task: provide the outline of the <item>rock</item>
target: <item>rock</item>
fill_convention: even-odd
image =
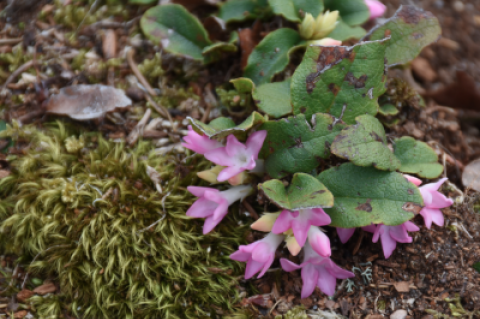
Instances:
[[[400,310],[397,310],[393,313],[391,314],[390,319],[405,319],[407,316],[407,311],[402,309],[398,309]]]
[[[399,281],[401,282],[396,282],[394,285],[395,289],[399,292],[409,292],[409,282],[405,281]]]

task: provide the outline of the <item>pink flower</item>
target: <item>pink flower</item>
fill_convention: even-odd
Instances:
[[[246,170],[253,170],[256,166],[256,161],[258,158],[258,153],[262,147],[268,131],[263,130],[254,133],[250,135],[246,142],[246,144],[240,143],[234,135],[229,135],[227,139],[226,147],[216,148],[205,153],[205,157],[209,160],[218,165],[227,167],[219,173],[217,180],[220,182],[225,181],[238,174]]]
[[[425,207],[420,211],[420,215],[424,218],[425,226],[430,230],[432,222],[439,226],[444,226],[444,218],[442,213],[440,209],[448,207],[453,204],[453,200],[447,197],[438,191],[440,187],[448,178],[444,178],[434,183],[427,184],[419,188],[424,201]]]
[[[301,247],[305,244],[310,226],[320,226],[329,225],[331,221],[330,217],[320,208],[316,208],[312,209],[302,209],[297,211],[283,210],[278,217],[273,225],[272,232],[278,234],[285,232],[291,228],[295,237],[295,238]]]
[[[386,10],[386,6],[384,4],[377,0],[363,0],[365,1],[365,3],[369,9],[370,13],[370,19],[374,19],[379,17],[383,15],[384,14]]]
[[[349,240],[355,231],[356,228],[343,228],[337,227],[336,230],[341,242],[344,244]],[[368,226],[360,227],[365,231],[373,233],[375,232],[376,226],[374,225],[369,225],[371,226]]]
[[[188,186],[188,191],[199,198],[187,211],[186,215],[195,218],[206,218],[203,230],[203,234],[206,234],[213,230],[228,213],[228,207],[235,202],[242,199],[248,195],[253,188],[250,186],[237,186],[221,192],[216,189],[206,187]]]
[[[407,231],[414,232],[420,230],[413,222],[408,221],[398,226],[389,226],[382,224],[377,225],[376,229],[375,229],[372,242],[376,243],[380,237],[381,238],[383,251],[386,259],[390,257],[396,247],[397,242],[404,243],[411,243],[413,239],[408,235]]]
[[[275,257],[275,251],[282,242],[285,236],[269,233],[266,237],[258,241],[248,245],[241,245],[237,251],[230,255],[230,258],[237,261],[247,262],[247,265],[245,275],[245,279],[250,279],[255,274],[260,271],[260,273],[257,278],[261,278],[271,266]]]
[[[328,237],[320,228],[316,227],[311,227],[308,231],[308,237],[309,243],[313,250],[318,254],[323,257],[329,257],[331,256],[331,252],[330,241]]]
[[[284,258],[280,260],[281,265],[284,271],[290,272],[302,268],[301,274],[303,285],[301,295],[301,299],[306,298],[312,294],[317,285],[324,294],[331,296],[334,294],[336,285],[336,278],[343,279],[355,277],[353,273],[345,270],[336,265],[331,259],[322,257],[316,254],[309,244],[306,244],[304,248],[304,258],[302,264],[298,265]]]
[[[183,138],[186,143],[182,143],[182,146],[195,152],[199,154],[204,154],[209,151],[219,148],[223,146],[223,144],[215,140],[213,140],[204,135],[200,135],[193,130],[192,126],[188,126],[188,135]]]

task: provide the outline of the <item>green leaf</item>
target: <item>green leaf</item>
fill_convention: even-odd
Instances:
[[[237,51],[237,47],[235,44],[231,43],[222,42],[218,42],[203,48],[202,53],[204,55],[206,64],[207,63],[212,62],[219,60],[222,56],[221,54],[225,52],[235,52]]]
[[[243,21],[243,20],[256,18],[269,11],[267,0],[229,0],[221,5],[218,16],[220,18],[226,22],[237,21]]]
[[[295,22],[301,22],[303,17],[304,13],[311,13],[315,19],[319,14],[323,12],[324,5],[323,4],[323,0],[269,0],[269,3],[272,9],[275,14],[284,16],[288,20]]]
[[[250,78],[243,78],[238,78],[230,80],[230,81],[234,86],[238,93],[242,94],[251,94],[254,89],[255,89],[255,85]]]
[[[352,27],[347,24],[342,20],[341,21],[340,17],[335,28],[327,37],[332,38],[340,41],[344,41],[352,39],[360,39],[366,35],[366,31],[362,27],[356,26],[357,27]]]
[[[391,36],[391,41],[388,43],[385,54],[388,66],[399,64],[404,64],[414,59],[421,51],[425,47],[438,40],[441,34],[441,28],[437,19],[432,13],[424,11],[414,6],[401,6],[394,16],[381,25],[378,26],[371,30],[364,40],[376,40],[385,38],[387,36]]]
[[[398,114],[399,112],[399,110],[392,104],[388,103],[379,107],[379,110],[378,110],[381,115],[388,116],[393,116]]]
[[[289,62],[289,50],[293,47],[300,44],[302,40],[299,34],[295,30],[287,28],[281,28],[269,33],[255,48],[250,55],[244,72],[244,76],[250,78],[257,85],[264,83],[270,82],[274,75],[284,70]]]
[[[188,117],[192,125],[192,127],[196,132],[201,133],[211,138],[222,138],[227,136],[233,134],[242,138],[245,137],[247,131],[255,126],[265,123],[265,118],[261,114],[257,112],[253,112],[249,117],[240,124],[235,126],[230,126],[234,121],[224,118],[214,120],[208,125],[198,120]]]
[[[263,124],[260,129],[267,130],[268,133],[261,152],[261,156],[266,159],[265,166],[268,174],[275,178],[280,178],[290,173],[301,172],[310,172],[320,165],[319,158],[327,159],[330,155],[330,145],[335,138],[346,125],[338,123],[334,124],[334,118],[327,114],[318,113],[312,119],[313,125],[312,127],[303,114],[278,121],[269,121]]]
[[[331,226],[345,228],[362,227],[372,224],[399,225],[412,218],[420,211],[423,205],[423,200],[418,188],[399,173],[380,171],[372,167],[362,167],[356,166],[351,163],[346,163],[338,167],[331,168],[321,173],[318,178],[332,193],[335,199],[335,206],[324,210],[332,219]]]
[[[327,9],[331,11],[338,10],[343,20],[346,23],[351,26],[361,25],[369,19],[370,15],[369,9],[363,0],[325,0],[324,2]]]
[[[473,268],[479,273],[480,273],[480,262],[477,262],[473,264]]]
[[[331,207],[334,203],[334,198],[330,192],[321,182],[311,175],[302,173],[295,173],[290,184],[286,189],[284,184],[279,180],[274,179],[258,185],[258,186],[270,200],[280,208],[291,210],[296,210],[314,208]]]
[[[315,113],[329,113],[338,118],[343,115],[342,119],[348,124],[354,124],[356,116],[367,113],[373,115],[377,114],[378,106],[378,97],[385,92],[386,78],[385,74],[384,51],[388,40],[361,43],[352,47],[338,46],[332,47],[312,46],[308,47],[302,62],[296,70],[292,78],[291,94],[295,114],[304,113],[308,119]]]
[[[353,163],[360,166],[373,166],[378,169],[393,171],[400,167],[400,162],[388,147],[386,138],[384,128],[378,119],[369,115],[364,115],[356,118],[357,124],[345,128],[335,139],[331,147],[331,152],[340,157],[349,160]]]
[[[269,83],[263,84],[254,89],[252,93],[253,98],[258,108],[263,112],[274,118],[279,118],[292,113],[292,109],[290,93],[290,89],[291,79],[288,79],[282,82]]]
[[[189,13],[183,6],[175,4],[157,6],[147,10],[141,19],[140,24],[144,33],[150,40],[156,44],[161,44],[166,51],[191,59],[203,61],[204,58],[202,54],[203,49],[212,44],[206,31],[198,19]]]
[[[401,164],[399,171],[406,173],[416,174],[421,177],[431,179],[439,177],[443,171],[443,166],[438,163],[438,156],[432,148],[424,142],[418,141],[411,137],[402,137],[402,138],[395,140],[394,149],[395,156],[400,160]]]

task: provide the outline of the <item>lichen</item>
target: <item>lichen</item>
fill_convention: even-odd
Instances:
[[[78,133],[58,122],[43,132],[32,127],[19,127],[16,123],[0,133],[1,137],[11,137],[16,143],[12,150],[22,146],[25,151],[23,156],[10,156],[12,174],[0,181],[0,235],[6,253],[18,255],[17,262],[26,269],[31,277],[56,278],[61,290],[59,295],[52,297],[35,297],[31,299],[32,306],[42,317],[56,316],[60,305],[73,315],[88,318],[204,318],[220,309],[229,310],[237,300],[236,278],[242,271],[242,266],[228,257],[244,239],[246,228],[240,225],[240,216],[234,208],[216,232],[201,236],[201,222],[189,219],[184,213],[195,199],[186,190],[186,186],[198,184],[196,172],[206,169],[209,163],[196,157],[189,158],[185,164],[177,154],[157,156],[151,143],[142,141],[131,150],[122,143],[112,143],[96,133]],[[163,193],[159,194],[146,172],[146,166],[155,168],[162,180]],[[28,279],[26,288],[33,289],[32,281]]]

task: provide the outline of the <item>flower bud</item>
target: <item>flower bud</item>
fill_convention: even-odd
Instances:
[[[299,32],[302,38],[305,39],[311,39],[312,36],[314,32],[315,26],[315,20],[311,14],[310,13],[306,13],[304,18],[302,22],[299,26]]]
[[[332,32],[335,28],[339,14],[339,12],[337,11],[328,11],[323,14],[320,14],[317,18],[315,22],[315,29],[314,33],[311,38],[312,39],[321,39],[325,37]]]
[[[217,180],[218,174],[226,167],[222,166],[216,166],[212,168],[211,169],[199,172],[197,174],[198,177],[212,184],[216,184],[220,183]]]
[[[308,41],[309,46],[310,45],[325,46],[339,46],[343,43],[341,41],[330,38],[322,38],[324,39]]]

